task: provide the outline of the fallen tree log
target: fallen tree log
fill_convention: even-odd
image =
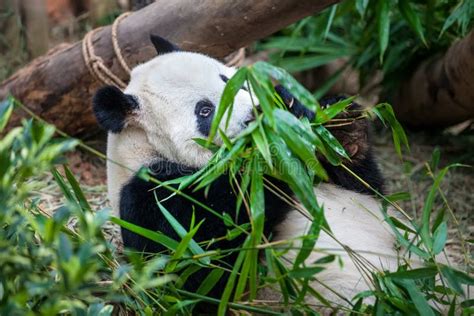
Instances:
[[[400,87],[392,102],[398,118],[408,126],[419,128],[428,127],[446,127],[469,119],[474,118],[474,31],[471,31],[465,38],[454,43],[444,55],[439,55],[422,63],[415,71],[409,80],[405,81]]]
[[[266,0],[256,1],[238,0],[234,1],[220,0],[203,0],[197,1],[176,0],[172,1],[158,1],[130,15],[121,22],[118,28],[118,41],[124,58],[131,67],[154,57],[154,51],[149,40],[149,34],[157,34],[165,37],[176,43],[185,49],[201,52],[220,58],[234,51],[274,32],[306,16],[314,14],[339,0]],[[91,96],[101,84],[89,72],[82,55],[81,42],[71,44],[64,44],[36,59],[0,84],[0,101],[10,93],[34,112],[63,131],[74,135],[97,127],[90,104]],[[97,31],[93,38],[94,52],[103,59],[107,67],[121,79],[126,81],[128,75],[120,66],[113,49],[110,25]],[[18,110],[12,123],[16,125],[23,114]]]

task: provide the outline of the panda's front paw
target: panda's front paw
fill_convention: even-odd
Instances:
[[[307,108],[302,104],[287,90],[281,85],[275,86],[275,90],[281,98],[292,114],[299,118],[305,117],[309,119],[309,120],[313,120],[315,115],[314,112]]]
[[[367,120],[363,115],[363,107],[357,103],[353,102],[343,111],[342,111],[326,124],[326,126],[336,138],[341,143],[352,160],[364,159],[370,147],[369,140],[369,125]],[[326,97],[320,100],[320,104],[322,108],[326,108],[348,97],[340,95],[336,96]]]

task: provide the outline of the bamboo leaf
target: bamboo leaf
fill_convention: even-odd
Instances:
[[[311,110],[316,111],[316,106],[319,104],[312,94],[306,89],[286,71],[280,67],[276,67],[268,63],[262,62],[257,62],[254,66],[255,71],[275,79],[288,90],[291,91],[295,98],[299,100],[304,106]]]
[[[382,64],[384,54],[388,46],[389,39],[390,33],[390,1],[384,0],[378,0],[377,5],[377,16],[378,38],[380,55],[379,59]]]
[[[235,97],[243,85],[247,78],[248,71],[246,67],[242,67],[229,80],[226,84],[216,113],[213,119],[210,129],[207,146],[211,143],[215,136],[217,132],[220,123],[225,113],[232,105]]]
[[[384,123],[388,122],[392,131],[393,140],[395,148],[397,153],[400,157],[402,156],[401,145],[405,145],[406,148],[409,152],[409,144],[408,139],[401,125],[396,118],[391,105],[386,103],[382,103],[373,108],[372,112],[378,116],[380,120]]]
[[[201,295],[207,295],[212,289],[219,281],[223,275],[225,271],[226,270],[216,268],[211,271],[202,282],[196,291],[196,293],[197,293]]]
[[[160,210],[166,219],[178,235],[183,239],[185,238],[188,233],[186,230],[176,219],[159,201],[157,197],[155,190],[154,192],[155,200]],[[189,248],[191,252],[195,255],[201,255],[205,253],[203,249],[191,238],[189,241]],[[206,265],[210,265],[210,258],[206,256],[200,256],[198,260],[202,263]]]
[[[422,26],[421,21],[418,14],[416,13],[409,2],[409,0],[399,0],[399,8],[401,13],[403,17],[408,23],[409,25],[418,36],[425,46],[427,46],[427,43],[424,34]]]
[[[387,274],[387,276],[396,279],[414,279],[431,278],[435,277],[437,275],[438,271],[436,267],[431,267],[427,268],[420,268],[412,270],[405,271],[401,271]]]
[[[2,132],[6,126],[9,120],[13,110],[14,106],[14,98],[10,97],[0,102],[0,132]]]
[[[448,230],[446,222],[442,222],[435,231],[433,237],[434,242],[433,243],[433,252],[435,255],[439,254],[443,250],[447,240],[448,234]]]
[[[130,231],[139,235],[147,238],[173,251],[177,249],[179,243],[171,238],[159,232],[155,232],[150,230],[128,222],[114,216],[110,217],[111,222],[112,222]]]

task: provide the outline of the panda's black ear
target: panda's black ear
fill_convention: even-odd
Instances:
[[[133,110],[138,108],[138,101],[134,96],[123,93],[121,90],[114,86],[105,86],[97,91],[93,98],[93,107],[94,113],[99,124],[105,129],[114,133],[119,133],[124,128],[127,116],[130,115]]]
[[[180,48],[174,44],[170,42],[164,38],[160,36],[151,34],[150,39],[157,52],[158,55],[160,55],[173,52],[180,51]]]

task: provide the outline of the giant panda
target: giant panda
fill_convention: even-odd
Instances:
[[[188,228],[194,211],[196,223],[205,220],[194,239],[198,242],[216,238],[210,249],[230,249],[239,246],[243,239],[239,238],[230,241],[217,239],[226,235],[227,229],[220,219],[178,195],[170,196],[170,191],[142,179],[136,172],[143,166],[148,167],[158,180],[165,181],[196,172],[208,162],[212,154],[192,139],[208,137],[212,120],[227,80],[237,71],[206,55],[181,50],[164,38],[152,35],[151,39],[158,56],[134,68],[131,73],[130,82],[123,92],[111,85],[99,89],[93,100],[93,109],[99,124],[108,131],[107,158],[107,180],[109,197],[113,210],[124,220],[151,230],[160,231],[179,241],[179,238],[158,209],[155,198],[163,200],[162,204],[184,227]],[[313,252],[307,260],[308,264],[329,253],[338,254],[344,265],[333,262],[317,275],[312,285],[323,297],[336,304],[346,304],[344,297],[351,299],[355,294],[372,287],[347,249],[361,254],[374,269],[386,270],[396,266],[397,260],[394,236],[380,214],[380,203],[367,188],[342,170],[325,163],[331,182],[320,184],[313,189],[320,204],[324,205],[326,219],[334,236],[322,233]],[[334,130],[335,134],[353,158],[349,163],[352,169],[379,191],[383,191],[383,180],[375,163],[367,137],[367,125],[363,122],[357,125]],[[306,233],[311,223],[309,219],[290,207],[270,192],[265,192],[265,234],[274,241],[292,239],[298,244],[298,237]],[[184,191],[193,198],[218,211],[234,215],[236,194],[225,175],[215,181],[207,192],[190,189]],[[251,93],[243,89],[237,93],[227,128],[220,126],[230,138],[239,134],[253,118]],[[155,253],[163,250],[162,246],[122,228],[122,236],[125,247],[148,253]],[[305,108],[279,85],[276,90],[295,115],[312,117],[313,113]],[[189,291],[195,290],[209,271],[204,268],[189,277],[184,286]],[[209,296],[220,297],[227,279],[225,274],[211,291]],[[222,257],[222,264],[231,267],[237,257],[233,254]],[[278,293],[272,290],[262,290],[258,297],[278,297]],[[270,180],[285,193],[292,194],[287,186],[276,180]],[[245,211],[240,211],[237,225],[248,221]],[[286,257],[290,264],[296,254],[289,250]],[[326,100],[323,105],[330,105],[334,100]]]

